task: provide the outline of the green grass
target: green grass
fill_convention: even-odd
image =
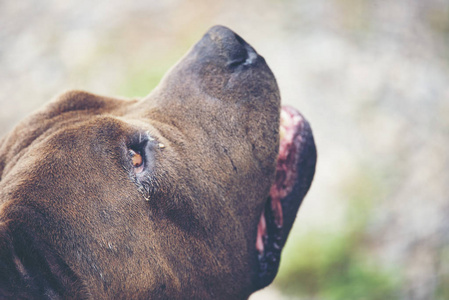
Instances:
[[[323,299],[346,300],[355,299],[378,300],[397,299],[398,283],[397,274],[390,273],[367,261],[358,246],[360,237],[345,234],[331,237],[318,233],[311,233],[298,241],[284,253],[283,261],[285,262],[275,283],[278,288],[283,292],[290,295],[299,295]]]
[[[400,277],[400,270],[387,270],[378,265],[369,254],[369,239],[365,234],[375,200],[386,195],[388,191],[387,185],[384,181],[385,177],[368,168],[361,168],[361,172],[347,181],[348,185],[341,190],[348,202],[344,225],[342,230],[337,233],[327,233],[317,230],[306,234],[290,243],[283,253],[280,270],[275,285],[285,294],[305,297],[306,298],[333,300],[350,300],[354,299],[375,300],[399,299]]]
[[[125,80],[118,88],[117,93],[123,96],[132,98],[137,97],[141,97],[145,96],[151,92],[157,85],[169,67],[162,64],[157,65],[156,67],[154,63],[152,67],[146,67],[137,66],[129,69]]]
[[[447,246],[442,248],[440,253],[439,254],[439,269],[440,274],[438,274],[438,283],[436,291],[435,299],[440,300],[449,299],[449,246]]]
[[[125,73],[123,82],[117,87],[115,92],[122,96],[131,98],[138,97],[143,97],[149,94],[158,84],[164,75],[182,58],[201,35],[196,32],[192,33],[181,34],[176,42],[173,42],[173,48],[164,53],[156,53],[152,55],[144,56],[140,55],[134,58],[129,60],[129,66]]]

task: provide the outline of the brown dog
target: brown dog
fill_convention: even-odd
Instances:
[[[216,26],[210,30],[170,72],[150,95],[141,100],[124,100],[99,96],[79,91],[67,92],[21,123],[0,142],[0,299],[245,299],[253,292],[271,283],[276,274],[281,251],[300,204],[310,186],[315,169],[316,152],[309,124],[293,108],[280,109],[280,98],[275,79],[265,62],[248,44],[227,28]]]

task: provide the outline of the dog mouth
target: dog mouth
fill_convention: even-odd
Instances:
[[[298,111],[291,107],[285,106],[281,108],[279,153],[276,168],[275,180],[270,189],[268,198],[258,224],[256,244],[256,253],[258,262],[257,283],[258,288],[262,288],[270,284],[276,275],[279,265],[281,252],[294,221],[298,209],[311,184],[315,172],[316,150],[311,129],[308,123]]]

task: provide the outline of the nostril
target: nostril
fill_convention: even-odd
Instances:
[[[257,54],[255,50],[245,41],[239,36],[240,35],[235,34],[235,37],[239,44],[242,46],[246,53],[246,58],[244,62],[242,63],[245,65],[251,64],[256,60],[258,55]]]
[[[234,48],[229,50],[229,58],[227,66],[232,68],[241,65],[249,65],[253,64],[256,60],[258,56],[255,50],[239,36],[236,34],[234,34],[234,42],[230,48]]]
[[[245,46],[248,56],[244,63],[244,65],[253,64],[256,60],[258,56],[254,49],[249,45],[250,44],[245,43]]]
[[[246,61],[246,59],[237,59],[233,60],[230,60],[226,65],[227,67],[232,68],[238,67],[240,65],[244,65]]]
[[[256,62],[258,58],[258,55],[254,49],[238,35],[228,28],[221,26],[213,26],[204,37],[198,48],[210,53],[212,57],[217,55],[220,59],[224,58],[226,67],[233,68],[250,65]]]

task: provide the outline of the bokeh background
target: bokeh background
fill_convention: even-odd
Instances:
[[[272,286],[252,296],[251,300],[276,299],[449,299],[449,107],[449,1],[439,0],[313,0],[207,0],[132,1],[0,0],[0,135],[6,133],[22,118],[56,95],[67,89],[84,89],[100,94],[139,98],[148,94],[167,70],[214,24],[226,25],[240,34],[265,58],[277,77],[284,103],[299,108],[312,124],[319,154],[316,176],[311,189],[304,202],[283,255],[279,276]]]

